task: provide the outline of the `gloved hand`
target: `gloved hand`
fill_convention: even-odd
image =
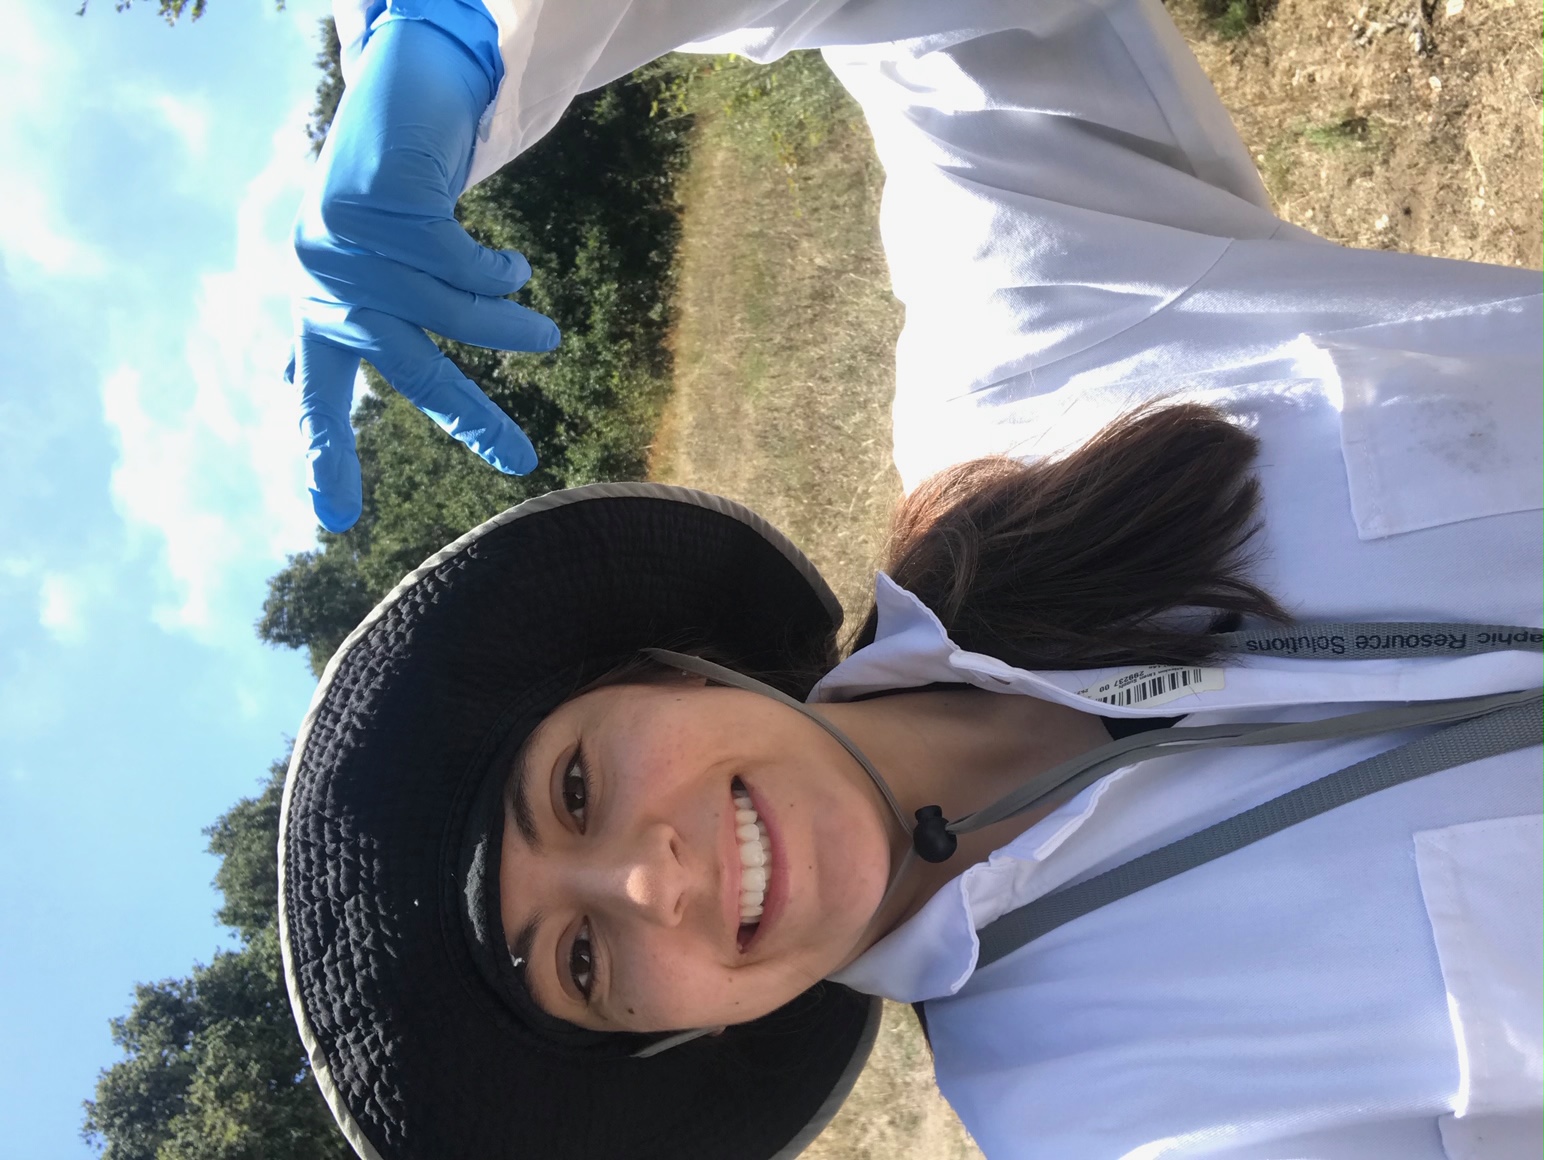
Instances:
[[[359,359],[367,359],[402,394],[496,469],[515,475],[531,471],[537,460],[526,435],[439,351],[425,330],[471,345],[507,350],[546,351],[558,345],[559,331],[549,319],[504,298],[530,278],[530,266],[520,253],[482,248],[457,224],[452,211],[468,174],[478,120],[492,98],[492,80],[469,52],[449,34],[422,20],[391,20],[374,30],[354,68],[297,219],[294,242],[305,276],[294,300],[295,349],[285,377],[300,386],[302,428],[308,440],[309,483],[316,515],[327,530],[342,531],[357,521],[362,503],[359,467],[349,415]]]

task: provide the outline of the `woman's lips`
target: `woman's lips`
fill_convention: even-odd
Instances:
[[[775,925],[788,896],[788,869],[785,847],[776,820],[767,807],[765,799],[755,787],[741,781],[767,833],[770,856],[768,882],[763,905],[763,911],[753,935],[741,946],[742,953],[748,953],[764,942],[769,932]]]
[[[721,906],[725,923],[730,935],[730,944],[738,950],[739,906],[743,870],[736,833],[735,807],[732,786],[722,828],[720,855],[722,868]]]

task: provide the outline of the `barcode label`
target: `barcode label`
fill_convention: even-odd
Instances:
[[[1158,705],[1200,692],[1220,690],[1225,686],[1224,669],[1183,666],[1162,666],[1127,669],[1096,685],[1080,690],[1078,695],[1113,706]]]

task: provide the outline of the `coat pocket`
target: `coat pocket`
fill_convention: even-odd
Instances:
[[[1452,1113],[1438,1120],[1449,1160],[1537,1160],[1544,1145],[1540,1124],[1544,1062],[1541,1047],[1544,922],[1544,867],[1541,860],[1541,815],[1533,815],[1476,822],[1416,833],[1414,840],[1419,880],[1439,956],[1458,1059],[1459,1083]]]
[[[1454,522],[1540,508],[1544,466],[1537,297],[1500,303],[1468,313],[1323,335],[1311,340],[1332,366],[1341,397],[1342,445],[1353,513],[1361,540],[1371,540]]]

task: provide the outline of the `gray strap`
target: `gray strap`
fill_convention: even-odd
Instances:
[[[1216,634],[1211,637],[1219,650],[1252,655],[1339,659],[1393,659],[1466,656],[1505,650],[1544,651],[1544,632],[1537,628],[1487,624],[1404,622],[1356,623],[1352,622],[1308,622],[1277,628]]]
[[[989,807],[948,823],[945,831],[956,835],[968,833],[1035,807],[1058,805],[1113,769],[1177,751],[1179,743],[1195,748],[1273,744],[1367,735],[1425,725],[1449,723],[1502,707],[1503,703],[1482,697],[1440,702],[1421,702],[1393,709],[1345,715],[1318,722],[1219,726],[1138,734],[1046,770]],[[1544,629],[1517,626],[1442,622],[1305,622],[1287,627],[1216,634],[1211,638],[1219,650],[1243,654],[1350,660],[1461,656],[1507,650],[1544,651]]]
[[[1123,738],[1040,772],[991,805],[947,823],[948,834],[967,834],[1034,808],[1057,806],[1112,771],[1152,758],[1217,747],[1270,745],[1365,736],[1424,726],[1449,724],[1533,697],[1532,691],[1436,701],[1425,701],[1304,722],[1285,723],[1239,723],[1148,732]],[[886,782],[856,744],[839,728],[805,704],[760,681],[698,657],[662,649],[646,649],[647,654],[661,663],[697,674],[722,685],[759,693],[788,706],[818,724],[853,756],[880,791],[905,832],[912,833],[916,824],[902,809]]]
[[[1466,763],[1542,743],[1541,690],[1534,689],[1520,702],[1452,725],[1401,746],[1356,763],[1077,884],[1058,890],[1002,916],[979,931],[978,968],[986,966],[1069,921],[1315,816],[1385,788]]]
[[[1241,723],[1150,731],[1123,738],[1039,773],[991,805],[949,823],[946,829],[953,834],[969,833],[1033,808],[1058,805],[1108,773],[1148,759],[1213,748],[1270,745],[1368,736],[1424,726],[1449,724],[1537,698],[1537,689],[1518,692],[1405,704],[1302,722],[1284,723]]]
[[[1303,722],[1230,724],[1149,732],[1123,738],[1040,773],[991,805],[940,827],[950,835],[970,833],[1033,808],[1054,808],[1110,772],[1148,759],[1219,747],[1271,745],[1376,735],[1419,727],[1446,726],[1441,731],[1334,774],[1177,843],[1004,916],[981,931],[981,966],[1071,919],[1330,808],[1389,785],[1497,753],[1539,743],[1540,689],[1407,704]],[[1392,622],[1376,624],[1307,623],[1289,629],[1218,634],[1218,648],[1242,653],[1368,659],[1472,654],[1510,649],[1540,651],[1544,631],[1513,626]],[[803,703],[755,679],[691,655],[648,648],[651,657],[725,685],[766,695],[814,721],[849,752],[870,777],[907,833],[921,835],[875,767],[843,731]],[[1505,735],[1523,737],[1498,749],[1485,749],[1501,733],[1466,728],[1492,719],[1506,722]],[[1428,765],[1427,751],[1443,753],[1444,764]],[[901,878],[892,874],[887,900]]]
[[[811,710],[807,705],[763,682],[699,657],[658,648],[647,648],[642,651],[656,661],[703,677],[722,685],[761,694],[798,712],[818,725],[849,752],[861,766],[884,797],[905,831],[910,833],[913,827],[881,775],[853,741],[839,727]]]

